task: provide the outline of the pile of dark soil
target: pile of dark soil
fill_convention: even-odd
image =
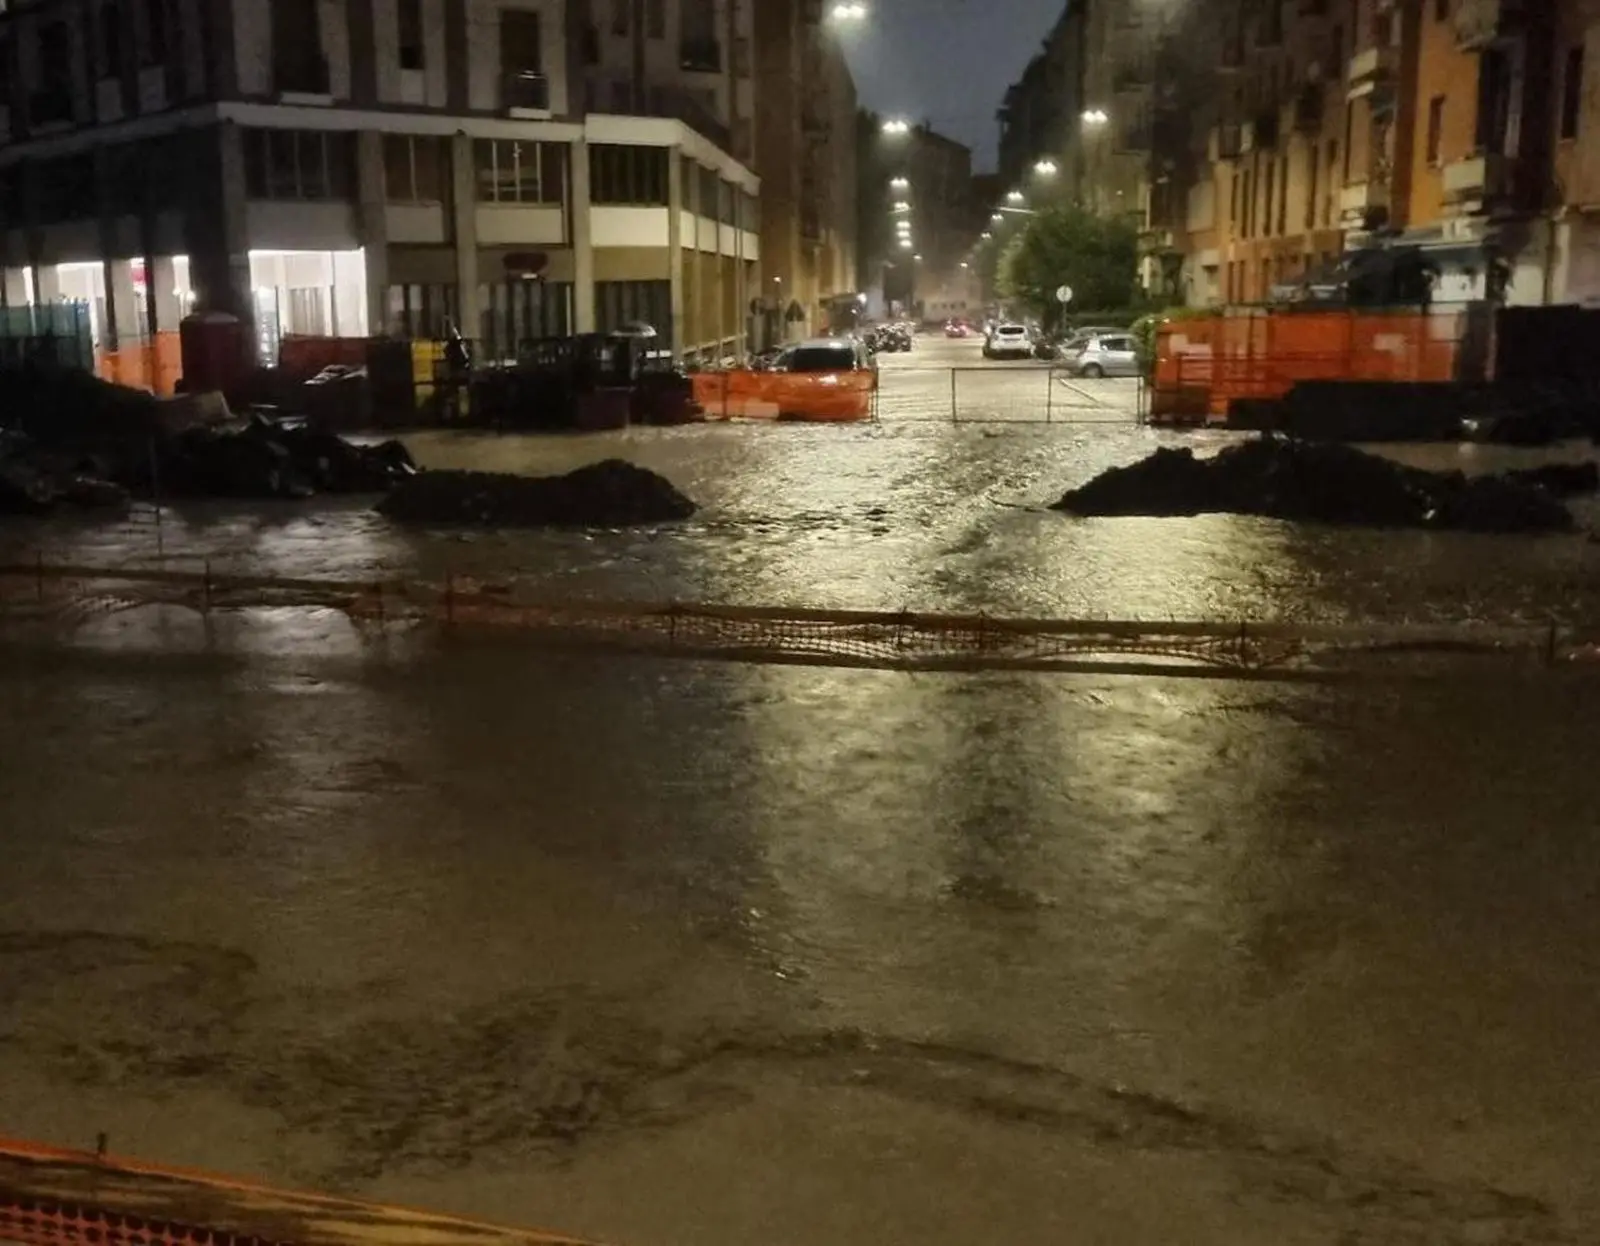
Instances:
[[[379,505],[379,511],[396,520],[421,523],[519,527],[540,526],[584,526],[613,527],[660,523],[688,518],[695,513],[695,505],[662,476],[621,460],[607,460],[561,476],[535,477],[468,471],[428,471],[412,477],[393,490]]]
[[[1411,468],[1340,444],[1265,437],[1225,449],[1211,459],[1197,459],[1190,449],[1162,449],[1137,464],[1110,470],[1058,500],[1053,509],[1089,516],[1185,516],[1216,511],[1321,523],[1511,533],[1564,531],[1573,528],[1572,517],[1557,495],[1600,484],[1592,468],[1544,468],[1501,476],[1468,477],[1459,472],[1437,473]]]

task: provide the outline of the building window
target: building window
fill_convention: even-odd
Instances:
[[[1261,216],[1263,234],[1268,235],[1273,233],[1274,194],[1276,171],[1276,162],[1269,161],[1266,167],[1264,181],[1264,192]]]
[[[567,147],[559,143],[540,143],[511,140],[478,140],[473,147],[478,201],[488,203],[517,204],[562,204],[565,200]]]
[[[398,203],[439,203],[444,201],[446,159],[443,140],[435,137],[388,135],[383,140],[384,152],[386,200]]]
[[[418,71],[425,69],[425,54],[422,13],[422,0],[398,0],[398,30],[399,62],[401,70]]]
[[[441,284],[390,285],[388,292],[388,331],[395,336],[414,339],[437,339],[445,337],[457,320],[456,286]]]
[[[594,145],[590,147],[592,201],[597,204],[664,205],[668,203],[669,149],[656,147],[612,145]]]
[[[1429,102],[1426,137],[1426,158],[1429,166],[1438,166],[1441,162],[1442,131],[1446,96],[1434,96]]]
[[[41,25],[38,30],[38,85],[31,94],[29,111],[32,124],[39,125],[72,121],[74,114],[70,85],[72,80],[72,41],[70,29],[64,21],[53,21]]]
[[[480,333],[483,355],[487,359],[515,358],[524,344],[544,338],[568,336],[572,331],[573,288],[571,283],[542,280],[510,281],[479,287]]]
[[[717,219],[720,179],[715,169],[699,167],[698,178],[697,198],[696,202],[698,215],[706,219]]]
[[[167,0],[145,0],[142,10],[144,15],[144,39],[142,64],[149,66],[165,64],[170,54],[169,29],[169,19],[167,11]]]
[[[95,75],[99,80],[119,77],[121,70],[121,23],[117,0],[100,0],[94,11],[94,55]]]
[[[1575,139],[1579,131],[1583,100],[1584,46],[1578,45],[1568,49],[1565,59],[1560,120],[1560,139]]]
[[[247,191],[251,198],[275,200],[348,200],[352,195],[354,179],[354,138],[352,134],[309,131],[246,129],[243,133]]]

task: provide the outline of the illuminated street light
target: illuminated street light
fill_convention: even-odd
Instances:
[[[869,10],[865,4],[852,2],[834,4],[830,15],[834,21],[847,24],[863,21],[869,16]]]
[[[1025,200],[1025,196],[1022,191],[1013,190],[1007,194],[1007,202],[1014,204],[1022,204]]]
[[[891,179],[890,184],[891,189],[898,191],[910,190],[910,183],[909,179],[903,176],[897,176]]]
[[[1034,171],[1042,177],[1052,177],[1058,173],[1059,167],[1055,161],[1047,157],[1038,161],[1034,166]]]
[[[964,270],[970,268],[970,264],[966,261],[962,261],[960,264],[960,268]]]
[[[909,122],[903,119],[893,118],[883,122],[882,133],[888,136],[903,136],[909,134],[911,127]]]
[[[901,248],[908,250],[912,249],[914,245],[913,241],[908,237],[903,237],[900,241]]]
[[[923,258],[921,254],[914,254],[912,258],[914,262],[921,262]]]
[[[991,221],[996,224],[1004,222],[1004,218],[1003,214],[997,211],[991,217]]]
[[[911,206],[909,202],[905,201],[896,201],[891,210],[896,213],[903,213],[911,211]]]
[[[988,231],[984,231],[980,236],[982,241],[988,241],[992,240],[994,236],[992,232]]]
[[[1097,126],[1106,124],[1109,120],[1109,115],[1104,109],[1093,108],[1084,111],[1081,116],[1083,123],[1090,126]]]

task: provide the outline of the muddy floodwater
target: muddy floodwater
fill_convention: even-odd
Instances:
[[[1428,678],[1329,684],[825,670],[545,653],[517,640],[360,634],[339,614],[266,611],[203,625],[181,612],[92,617],[55,641],[0,646],[0,1132],[83,1145],[103,1129],[128,1154],[653,1246],[980,1241],[1233,1244],[1589,1242],[1600,1240],[1600,765],[1600,683],[1581,675],[1475,664]],[[479,535],[401,532],[357,507],[198,508],[163,516],[160,551],[169,561],[312,574],[518,573],[559,595],[1193,618],[1596,620],[1597,548],[1582,535],[1537,540],[1334,531],[1239,519],[1073,521],[1035,509],[1068,487],[1157,443],[1145,431],[895,427],[704,429],[555,442],[428,437],[418,447],[429,462],[549,470],[617,452],[663,471],[706,508],[670,532]],[[95,561],[154,558],[152,518],[107,525],[8,525],[0,554]],[[1423,465],[1499,466],[1522,457],[1452,448],[1400,452]]]

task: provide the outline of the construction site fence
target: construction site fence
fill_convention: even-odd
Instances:
[[[783,372],[731,369],[690,374],[694,397],[710,420],[799,420],[819,422],[857,422],[875,419],[878,414],[879,375],[873,370],[826,372]]]
[[[1221,420],[1238,399],[1282,399],[1297,382],[1321,380],[1405,382],[1447,382],[1457,379],[1469,323],[1466,309],[1441,308],[1419,311],[1303,311],[1261,308],[1173,320],[1157,327],[1150,410],[1153,419]]]
[[[203,1172],[152,1165],[99,1153],[82,1153],[0,1139],[0,1242],[22,1246],[370,1246],[377,1242],[431,1243],[435,1246],[583,1246],[577,1239],[373,1204],[277,1190]]]
[[[905,670],[979,671],[1006,670],[1286,678],[1414,671],[1416,659],[1494,658],[1547,666],[1580,665],[1600,673],[1600,629],[1416,624],[1300,624],[1279,622],[1005,618],[975,615],[664,603],[536,600],[519,584],[451,575],[440,581],[336,580],[219,573],[211,567],[132,569],[49,564],[42,559],[0,566],[0,623],[45,625],[44,639],[103,617],[149,607],[181,608],[209,618],[228,612],[291,608],[342,612],[359,628],[430,625],[516,635],[549,648],[712,660]]]

